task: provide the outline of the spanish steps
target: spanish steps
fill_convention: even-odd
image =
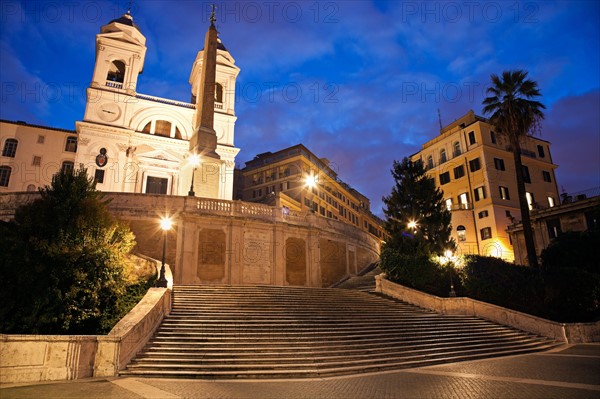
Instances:
[[[556,346],[553,341],[474,317],[441,315],[389,298],[357,290],[330,288],[309,288],[266,286],[174,286],[172,313],[165,318],[153,337],[144,348],[120,374],[134,376],[197,378],[287,378],[322,377],[397,369],[541,351]]]

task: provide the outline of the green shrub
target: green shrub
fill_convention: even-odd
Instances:
[[[404,253],[390,247],[387,247],[382,250],[381,257],[381,269],[388,275],[389,279],[400,284],[435,295],[445,297],[449,295],[451,278],[455,278],[452,282],[457,285],[458,279],[452,267],[444,267],[433,261],[430,256],[417,254],[416,255]]]
[[[508,263],[499,258],[468,255],[465,258],[465,265],[460,274],[465,295],[472,298],[512,309],[542,316],[546,313],[544,309],[544,291],[543,278],[540,270]]]
[[[569,232],[563,233],[553,240],[548,247],[541,252],[542,266],[546,271],[555,270],[561,268],[576,268],[586,270],[593,273],[599,274],[600,270],[597,252],[598,243],[600,243],[600,231],[592,231],[590,232]]]
[[[571,267],[573,268],[559,268],[550,270],[545,273],[545,303],[548,310],[548,317],[553,320],[561,322],[577,322],[594,321],[600,319],[600,275],[582,269]]]

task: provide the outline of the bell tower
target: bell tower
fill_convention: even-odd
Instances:
[[[135,94],[138,76],[143,70],[146,51],[146,39],[140,31],[138,26],[133,22],[133,18],[129,11],[121,17],[111,21],[101,28],[101,33],[96,36],[96,61],[91,86],[108,90],[112,90],[130,94]]]

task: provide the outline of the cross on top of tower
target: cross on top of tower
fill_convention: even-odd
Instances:
[[[216,6],[213,2],[212,6],[212,10],[210,18],[211,25],[214,26],[214,22],[216,22],[215,9],[216,11]]]

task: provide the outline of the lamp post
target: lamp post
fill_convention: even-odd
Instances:
[[[408,228],[413,230],[413,234],[416,236],[417,231],[417,227],[418,225],[416,221],[412,220],[407,224],[407,226]]]
[[[306,187],[312,191],[312,189],[316,188],[318,184],[318,177],[311,173],[311,174],[306,176],[305,181],[305,187]],[[311,204],[311,212],[315,213],[314,207]],[[314,203],[314,200],[310,202]]]
[[[163,230],[163,243],[162,260],[159,278],[156,283],[156,287],[160,287],[165,288],[167,287],[167,280],[165,276],[165,256],[166,252],[167,232],[171,229],[172,225],[172,220],[167,217],[163,217],[160,222],[161,229]]]
[[[190,187],[190,189],[188,193],[188,196],[195,196],[194,187],[194,183],[195,171],[198,165],[200,160],[198,155],[197,154],[193,154],[189,156],[188,161],[190,165],[192,165],[193,169],[191,182]]]

